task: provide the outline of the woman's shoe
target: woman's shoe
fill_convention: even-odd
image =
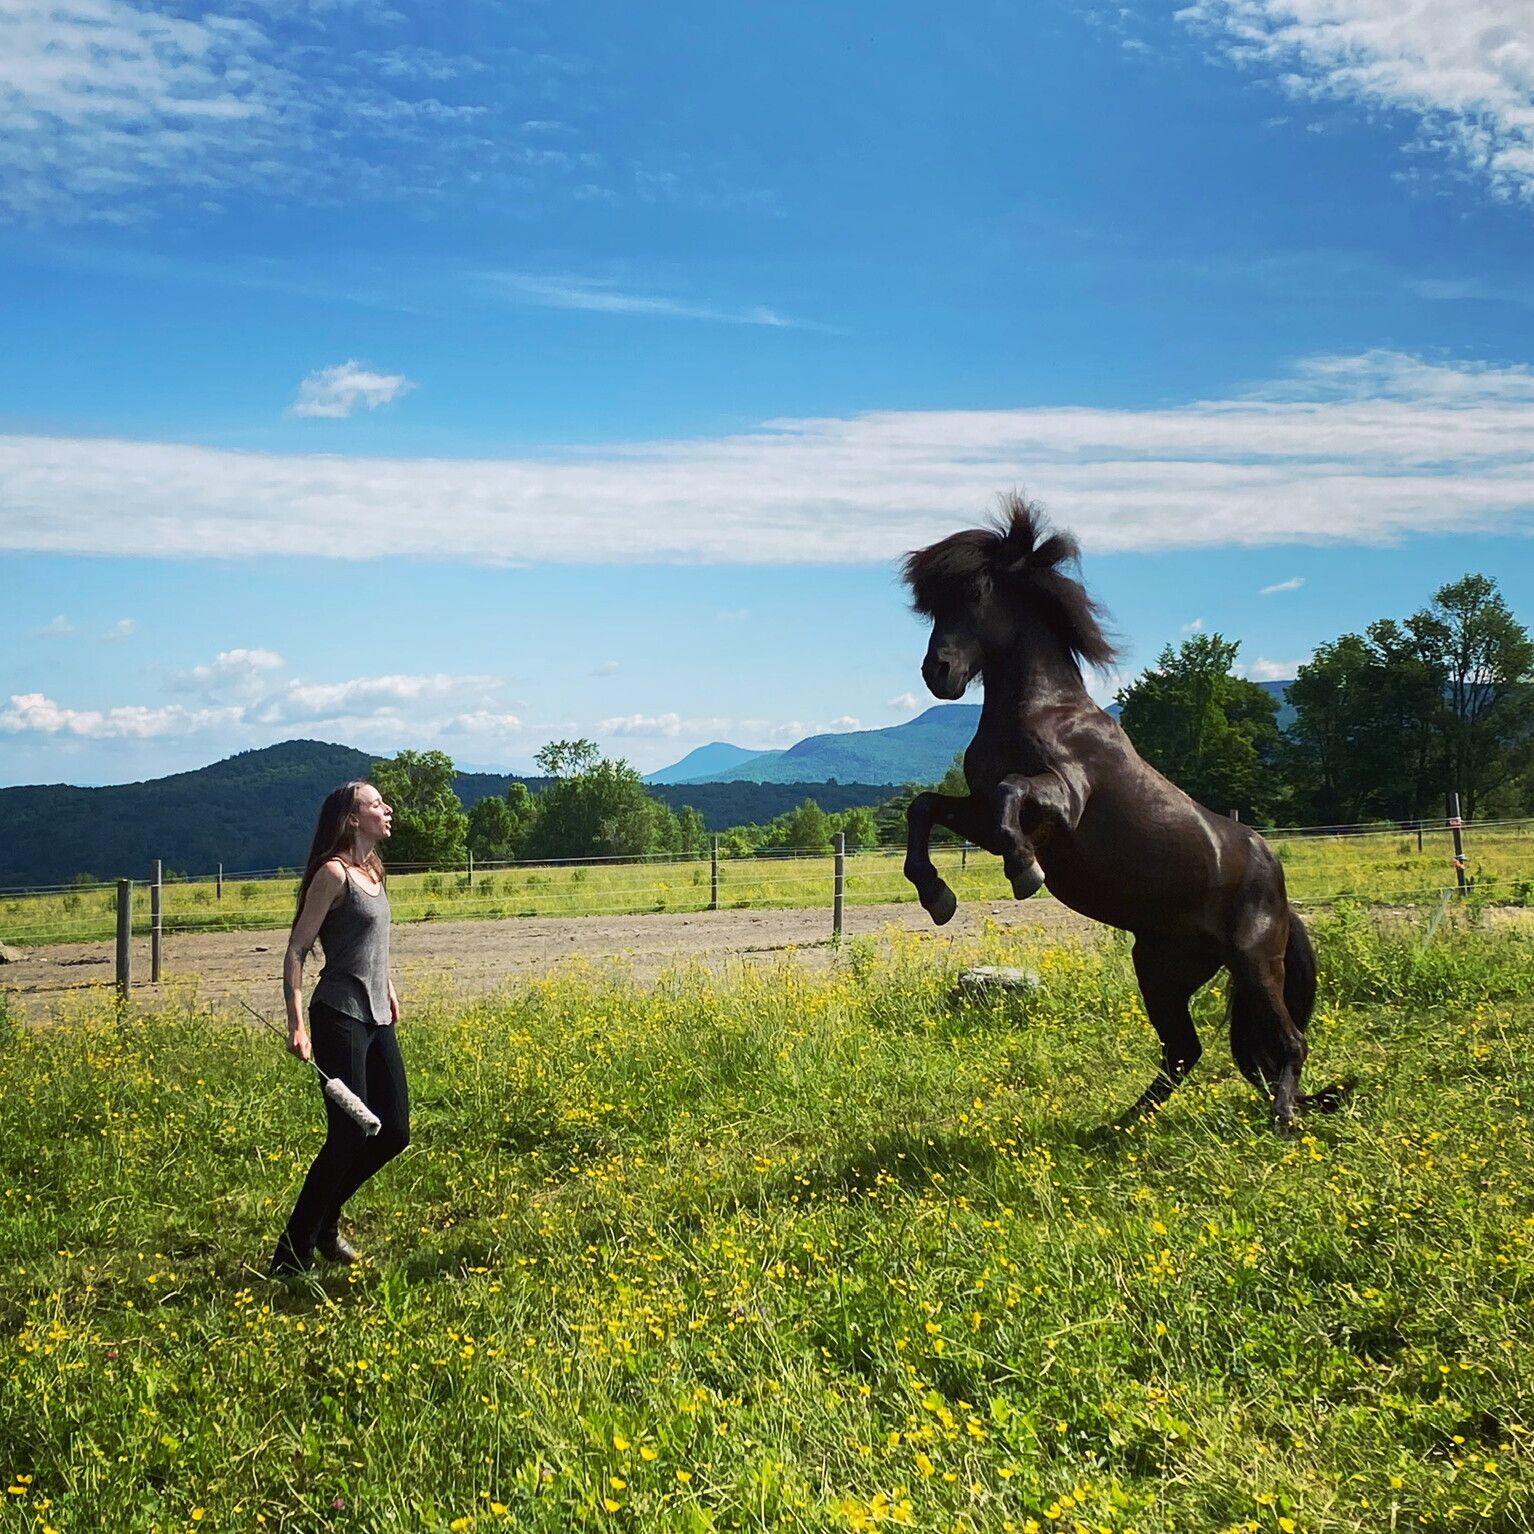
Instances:
[[[286,1233],[279,1238],[267,1275],[274,1278],[304,1274],[313,1268],[313,1251],[300,1251],[294,1247]]]
[[[345,1238],[336,1233],[328,1236],[322,1236],[317,1244],[316,1251],[328,1262],[340,1264],[353,1264],[359,1260],[359,1253]]]

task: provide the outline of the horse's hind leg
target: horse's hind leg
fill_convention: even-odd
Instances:
[[[1203,944],[1137,937],[1132,955],[1135,971],[1150,1020],[1162,1044],[1162,1068],[1137,1101],[1118,1122],[1129,1125],[1162,1105],[1198,1061],[1202,1051],[1189,1009],[1190,997],[1215,974],[1221,963],[1219,952]]]

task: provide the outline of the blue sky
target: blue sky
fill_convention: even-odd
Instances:
[[[1533,621],[1534,395],[1534,2],[1522,0],[1199,0],[1194,4],[659,5],[258,0],[227,4],[0,0],[0,783],[144,778],[300,734],[378,750],[436,745],[472,765],[522,767],[549,737],[582,733],[652,769],[715,737],[767,748],[819,729],[886,726],[925,706],[916,669],[924,640],[892,576],[899,553],[984,517],[996,492],[1022,486],[1083,540],[1086,579],[1111,608],[1135,670],[1196,625],[1238,638],[1253,675],[1289,675],[1318,641],[1424,604],[1437,584],[1480,569]]]

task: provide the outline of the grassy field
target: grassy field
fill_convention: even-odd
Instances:
[[[1534,1181],[1533,944],[1517,931],[1452,917],[1435,934],[1345,905],[1315,921],[1323,982],[1309,1080],[1361,1075],[1347,1109],[1282,1142],[1224,1055],[1217,991],[1201,999],[1209,1052],[1193,1081],[1151,1125],[1095,1140],[1091,1132],[1145,1084],[1155,1055],[1120,942],[1032,950],[998,932],[940,960],[924,937],[850,943],[833,966],[677,974],[649,987],[578,965],[478,1002],[418,1000],[401,1034],[415,1089],[415,1143],[354,1205],[363,1268],[274,1285],[258,1275],[318,1137],[317,1093],[275,1041],[185,1003],[151,1015],[115,1014],[98,995],[49,1029],[0,1028],[0,1349],[0,1530],[182,1534],[186,1531],[920,1530],[1172,1534],[1534,1529]],[[1044,985],[1032,998],[954,1003],[953,966],[970,959],[1035,965]]]
[[[710,872],[707,860],[554,867],[524,865],[478,871],[471,886],[462,873],[395,875],[389,893],[396,921],[481,917],[594,915],[706,909],[710,898]],[[1288,875],[1291,895],[1302,901],[1348,896],[1384,903],[1416,902],[1454,881],[1448,832],[1427,832],[1421,852],[1413,834],[1281,839],[1275,843]],[[166,933],[274,928],[291,922],[296,878],[227,880],[220,900],[212,880],[178,881],[164,886]],[[99,886],[30,895],[0,896],[0,940],[23,948],[61,942],[109,941],[115,929],[115,887]],[[830,906],[833,874],[829,854],[722,861],[719,903],[726,908]],[[1534,902],[1534,822],[1468,831],[1469,870],[1485,899]],[[902,853],[886,849],[847,858],[846,900],[859,905],[915,899],[901,872]],[[950,847],[937,850],[934,858],[962,900],[1011,898],[996,858]],[[148,931],[149,891],[140,885],[135,896],[135,932]]]

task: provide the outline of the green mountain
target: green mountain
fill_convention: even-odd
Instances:
[[[823,783],[829,781],[892,785],[910,781],[928,782],[940,779],[956,754],[968,746],[978,724],[981,705],[960,703],[934,706],[913,720],[883,729],[811,736],[780,753],[765,754],[727,770],[742,781],[766,783]],[[724,774],[716,772],[687,782],[717,781]]]
[[[371,769],[372,756],[349,747],[297,739],[237,755],[201,769],[143,782],[94,788],[48,785],[0,788],[0,887],[60,884],[85,871],[106,879],[147,879],[153,858],[180,872],[211,873],[220,862],[230,872],[302,865],[319,805],[330,789]]]
[[[152,860],[159,858],[168,870],[198,875],[211,874],[220,863],[228,874],[303,865],[321,799],[337,784],[368,773],[373,757],[350,747],[299,739],[240,754],[197,770],[138,783],[91,788],[44,784],[0,789],[0,889],[64,884],[81,872],[105,879],[148,879]],[[842,781],[837,783],[715,783],[693,786],[657,785],[650,791],[676,809],[687,803],[700,811],[709,830],[767,821],[811,796],[829,811],[876,803],[888,796],[885,785]],[[454,788],[466,808],[487,795],[504,793],[511,777],[492,773],[459,773]],[[523,779],[536,794],[548,779]]]

